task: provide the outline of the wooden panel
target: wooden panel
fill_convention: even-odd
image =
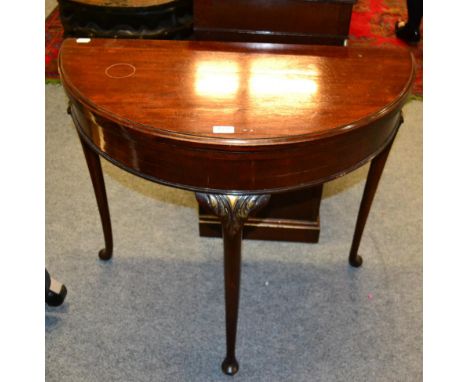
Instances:
[[[348,34],[353,1],[315,1],[293,0],[220,0],[216,1],[206,0],[194,0],[194,28],[196,39],[203,40],[240,41],[263,42],[300,43],[342,45]]]
[[[90,5],[108,7],[147,7],[156,5],[160,5],[168,3],[173,2],[173,0],[71,0],[74,2]]]

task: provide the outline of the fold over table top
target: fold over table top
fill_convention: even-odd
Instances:
[[[410,93],[414,74],[414,64],[411,54],[405,49],[388,49],[248,43],[103,39],[80,40],[66,39],[61,47],[59,67],[62,83],[72,103],[71,112],[79,133],[103,156],[129,171],[157,182],[194,190],[242,192],[281,191],[317,184],[348,172],[375,156],[395,134],[403,104]]]
[[[60,57],[60,70],[66,87],[78,98],[101,114],[115,120],[155,134],[204,138],[226,138],[236,145],[248,144],[251,139],[284,140],[291,141],[332,134],[366,123],[397,108],[408,94],[413,74],[411,54],[403,49],[379,49],[247,43],[235,43],[94,39],[87,43],[77,43],[74,38],[64,41]],[[215,126],[231,126],[223,129]]]

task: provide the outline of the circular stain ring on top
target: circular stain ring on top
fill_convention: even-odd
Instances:
[[[125,63],[117,63],[111,65],[105,69],[105,73],[108,77],[117,79],[130,77],[134,75],[136,71],[136,67],[131,64]]]

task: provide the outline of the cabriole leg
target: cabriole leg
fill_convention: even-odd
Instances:
[[[235,354],[239,297],[241,262],[241,253],[242,231],[244,223],[250,214],[267,204],[271,195],[246,195],[236,196],[232,195],[210,194],[197,193],[196,197],[199,203],[221,219],[224,247],[224,269],[225,291],[226,327],[226,356],[221,366],[224,373],[228,375],[233,375],[237,373],[239,366]]]
[[[93,186],[94,191],[96,198],[101,220],[105,242],[105,247],[99,251],[99,258],[102,260],[108,260],[112,257],[113,251],[113,243],[111,222],[105,186],[100,160],[99,155],[92,150],[84,139],[78,134],[80,138]]]
[[[371,162],[359,211],[358,215],[353,239],[349,257],[349,264],[354,267],[360,267],[363,261],[362,257],[358,255],[358,251],[361,239],[367,219],[384,167],[397,132],[394,135],[383,151],[378,154]],[[399,126],[403,122],[403,118],[401,117],[399,122]]]

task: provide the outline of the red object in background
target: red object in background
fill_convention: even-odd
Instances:
[[[413,94],[419,96],[423,96],[423,33],[421,24],[421,41],[416,46],[410,46],[395,37],[395,23],[399,21],[406,21],[407,17],[406,0],[358,0],[354,6],[351,20],[349,44],[373,46],[400,46],[411,50],[416,60],[416,78],[413,89]]]
[[[55,8],[50,15],[46,18],[45,25],[45,77],[46,81],[59,81],[59,76],[57,66],[57,61],[59,50],[63,40],[63,30],[59,15],[58,8]]]
[[[417,70],[413,93],[418,96],[422,96],[423,92],[423,40],[415,46],[408,46],[403,42],[396,38],[394,28],[397,21],[407,19],[406,0],[358,0],[354,6],[351,20],[349,44],[359,45],[376,46],[388,45],[389,46],[400,46],[411,50],[416,60]],[[57,60],[58,54],[63,38],[63,29],[60,20],[58,7],[47,18],[45,24],[45,73],[46,81],[59,81],[59,77],[57,69]]]

